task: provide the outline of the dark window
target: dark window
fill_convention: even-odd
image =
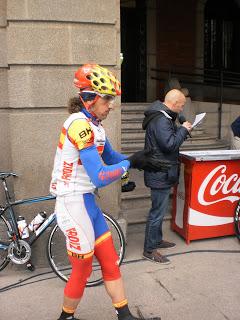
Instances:
[[[204,32],[205,36],[205,43],[204,58],[205,68],[221,69],[231,71],[240,71],[240,61],[239,57],[240,53],[240,11],[239,7],[234,0],[227,0],[223,1],[213,0],[208,0],[205,7],[205,28]]]

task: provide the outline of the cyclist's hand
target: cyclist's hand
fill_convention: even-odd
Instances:
[[[134,190],[136,186],[135,182],[129,180],[129,171],[127,171],[122,175],[121,180],[121,190],[122,192],[126,192],[133,191]]]

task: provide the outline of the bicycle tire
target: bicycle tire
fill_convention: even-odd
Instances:
[[[56,224],[52,229],[49,236],[47,244],[47,255],[49,263],[52,269],[57,276],[64,281],[67,282],[71,271],[71,267],[66,250],[65,237],[59,227]],[[115,219],[109,214],[103,213],[104,216],[107,222],[112,235],[115,248],[119,257],[119,264],[120,266],[124,258],[126,245],[124,235],[119,225]],[[92,273],[86,285],[87,287],[91,287],[99,285],[103,282],[101,270],[100,266],[96,258],[94,256],[93,261],[93,266]]]
[[[239,241],[240,241],[240,200],[239,200],[236,206],[234,218],[235,233]]]
[[[9,222],[2,216],[0,216],[0,242],[9,242],[9,245],[11,241],[9,236],[11,229]],[[8,250],[2,250],[0,248],[0,271],[1,271],[7,266],[10,261],[10,260],[8,257]]]

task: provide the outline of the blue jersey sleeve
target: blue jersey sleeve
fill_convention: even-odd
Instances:
[[[98,188],[103,187],[117,180],[129,169],[130,163],[128,160],[124,160],[116,164],[104,166],[101,161],[101,159],[98,153],[96,146],[95,145],[88,148],[79,151],[81,162],[94,185]]]
[[[106,139],[106,140],[103,153],[102,156],[103,162],[109,165],[118,163],[126,159],[127,157],[127,156],[117,152],[118,151],[113,150],[113,149],[108,139]]]

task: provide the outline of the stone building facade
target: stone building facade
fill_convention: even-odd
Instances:
[[[47,194],[56,146],[63,121],[67,117],[66,106],[68,99],[78,92],[72,83],[74,73],[78,66],[88,62],[96,62],[109,68],[122,80],[123,91],[122,102],[149,102],[162,97],[164,90],[164,83],[155,79],[156,74],[154,69],[162,69],[171,70],[172,66],[195,68],[203,68],[205,56],[204,45],[206,5],[214,8],[214,0],[105,0],[101,1],[89,0],[0,0],[0,147],[0,171],[13,170],[21,176],[14,181],[14,191],[17,199]],[[103,209],[109,211],[117,218],[121,217],[120,209],[120,186],[118,182],[102,189],[100,201]],[[119,99],[118,106],[104,123],[108,135],[113,145],[117,150],[121,151],[121,112]],[[230,11],[233,25],[237,26],[240,5],[238,0],[221,1],[220,19],[225,23],[224,12]],[[229,105],[223,107],[223,136],[227,136],[230,123],[238,113],[238,107]],[[206,126],[215,132],[218,128],[218,99],[214,108],[207,103],[200,109],[212,113]],[[33,214],[31,207],[24,209],[24,215],[30,219]],[[124,60],[120,66],[120,52],[123,52]],[[54,204],[45,204],[51,211]],[[220,17],[213,16],[213,22]],[[236,67],[240,66],[237,58]]]
[[[116,0],[95,1],[69,0],[0,0],[0,142],[1,150],[0,155],[1,171],[8,170],[16,172],[20,177],[14,180],[14,191],[17,199],[48,194],[50,179],[54,156],[62,123],[67,116],[66,105],[69,98],[77,94],[77,90],[73,85],[74,72],[81,64],[95,62],[111,69],[116,75],[120,76],[120,2]],[[101,192],[101,198],[102,206],[118,218],[119,210],[119,183],[115,183]],[[120,110],[119,105],[104,123],[107,132],[114,147],[120,150]],[[31,209],[24,208],[24,215],[30,219],[32,214]]]

